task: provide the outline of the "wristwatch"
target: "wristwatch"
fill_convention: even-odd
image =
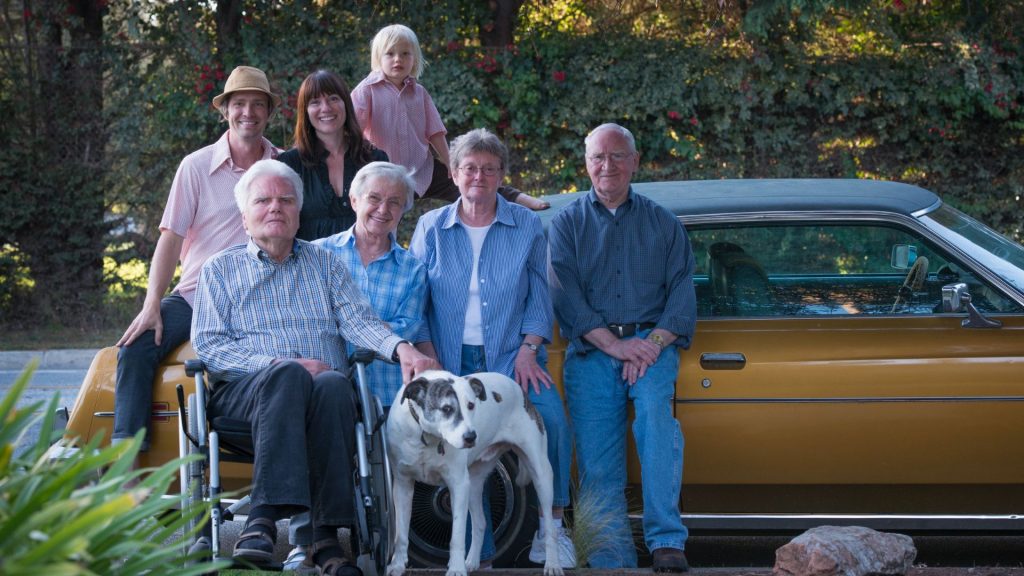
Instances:
[[[404,343],[413,346],[411,342],[407,340],[401,340],[395,347],[393,351],[392,358],[391,357],[392,362],[396,363],[400,362],[399,356],[397,351],[399,346]]]
[[[540,347],[539,345],[526,342],[522,342],[522,346],[526,346],[528,348],[532,351],[536,353],[539,351]]]
[[[664,338],[659,334],[655,333],[651,333],[648,337],[648,339],[658,345],[661,350],[665,348],[667,344]]]

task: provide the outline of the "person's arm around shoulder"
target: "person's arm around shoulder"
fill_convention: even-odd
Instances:
[[[179,259],[184,238],[169,229],[162,229],[151,263],[146,295],[143,307],[116,345],[120,347],[130,345],[142,334],[149,330],[154,330],[154,338],[157,345],[162,342],[162,318],[160,308],[161,301],[171,282]]]
[[[372,93],[370,88],[364,79],[356,88],[351,91],[350,95],[359,125],[365,138],[370,139],[369,136],[372,132],[371,124],[372,120]]]
[[[450,164],[450,159],[448,143],[446,137],[446,132],[441,131],[432,135],[427,139],[436,152],[438,156],[439,161],[445,165],[445,167],[449,169],[449,175],[453,177]]]

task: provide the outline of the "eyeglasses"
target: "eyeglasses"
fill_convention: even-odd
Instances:
[[[586,160],[593,165],[602,165],[609,161],[614,164],[620,164],[632,156],[631,154],[620,152],[616,152],[608,154],[599,154],[587,155]]]
[[[474,177],[482,173],[484,176],[491,177],[499,173],[503,169],[492,165],[481,166],[471,165],[465,165],[458,168],[460,170],[467,176]]]

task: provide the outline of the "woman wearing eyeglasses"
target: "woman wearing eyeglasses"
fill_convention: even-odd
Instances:
[[[548,437],[548,453],[554,474],[554,511],[561,563],[566,568],[575,566],[575,552],[561,525],[562,508],[569,503],[571,437],[562,400],[546,369],[546,345],[552,336],[553,315],[547,279],[547,244],[539,218],[530,210],[500,197],[498,192],[508,161],[508,150],[495,135],[479,128],[453,140],[450,155],[452,174],[462,196],[454,203],[421,216],[410,244],[410,252],[426,265],[428,286],[427,323],[417,340],[420,350],[436,358],[445,370],[461,375],[479,372],[498,372],[515,379],[542,416]],[[480,563],[485,567],[495,553],[491,526],[487,527]],[[544,562],[544,534],[536,534],[530,556],[531,560]]]

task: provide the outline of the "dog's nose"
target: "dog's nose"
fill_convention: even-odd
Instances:
[[[464,445],[467,447],[474,447],[477,436],[476,431],[468,431],[463,436]]]

